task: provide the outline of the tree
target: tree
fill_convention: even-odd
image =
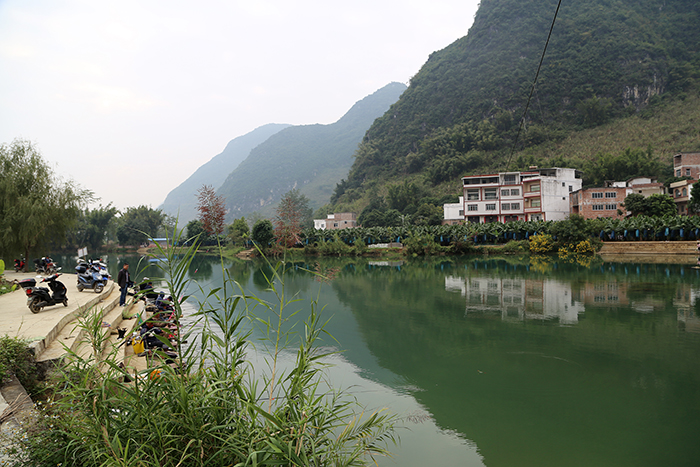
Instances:
[[[243,218],[235,219],[234,222],[228,228],[230,241],[234,244],[242,244],[248,236],[250,231],[247,223],[244,216]]]
[[[197,209],[199,213],[199,219],[202,223],[204,228],[209,234],[218,236],[222,234],[224,230],[226,212],[225,201],[223,197],[217,195],[212,185],[204,185],[197,191],[197,196],[198,200]]]
[[[690,199],[688,205],[688,212],[692,214],[696,214],[696,215],[700,213],[700,183],[697,182],[692,185],[690,192]]]
[[[677,214],[677,208],[673,198],[665,194],[654,194],[646,198],[639,194],[632,193],[626,197],[622,206],[629,211],[635,216],[639,215],[656,216],[674,215]]]
[[[206,234],[202,220],[195,219],[187,223],[186,227],[188,242],[197,241],[202,242],[205,240]]]
[[[120,244],[125,245],[136,245],[146,243],[161,227],[165,217],[161,210],[156,210],[144,205],[137,207],[130,207],[122,214],[119,227],[117,229],[117,237]]]
[[[83,206],[94,200],[93,192],[81,188],[72,182],[58,179],[31,142],[17,139],[9,145],[4,144],[0,146],[0,254],[7,255],[20,252],[30,259],[30,252],[40,246],[51,238],[64,238],[69,228],[74,225]]]
[[[119,211],[109,203],[105,208],[101,205],[97,208],[92,210],[86,209],[80,213],[76,226],[71,232],[70,245],[77,248],[88,246],[89,251],[97,251],[104,243],[109,225]]]
[[[647,215],[648,204],[646,199],[643,195],[635,193],[630,193],[625,199],[622,205],[627,211],[630,211],[632,216]]]
[[[656,216],[677,215],[678,210],[673,198],[665,194],[652,194],[647,199],[649,206],[648,211],[650,216]]]
[[[300,241],[300,235],[302,230],[313,226],[312,210],[309,206],[309,201],[307,197],[299,192],[296,188],[286,193],[281,199],[276,211],[277,215],[274,222],[274,234],[280,244],[287,248],[292,247]]]
[[[263,249],[268,247],[268,244],[273,240],[274,236],[273,225],[269,220],[265,219],[261,219],[256,222],[253,227],[252,232],[252,240]]]

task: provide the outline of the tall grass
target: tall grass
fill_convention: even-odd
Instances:
[[[352,397],[331,387],[327,380],[323,362],[327,354],[319,344],[324,331],[317,302],[305,303],[286,294],[281,262],[272,266],[268,284],[276,299],[271,303],[244,294],[221,263],[225,277],[223,287],[204,291],[196,314],[200,325],[196,335],[180,327],[182,315],[181,301],[187,299],[188,282],[186,271],[196,252],[195,246],[178,256],[171,250],[161,250],[164,279],[175,303],[176,322],[181,333],[175,344],[182,358],[174,368],[159,359],[132,381],[125,381],[125,373],[111,352],[102,363],[102,372],[95,371],[95,363],[72,354],[72,364],[66,366],[58,378],[55,397],[44,411],[44,418],[22,444],[22,451],[15,456],[14,465],[33,466],[116,466],[131,467],[168,466],[341,466],[364,465],[375,456],[388,454],[387,445],[394,441],[393,418],[382,411],[366,414]],[[268,330],[268,367],[255,368],[249,355],[252,350],[246,324],[255,306],[264,306],[266,316],[252,318]],[[284,331],[288,320],[306,314],[299,334]],[[284,352],[290,352],[290,346],[296,347],[294,363],[288,368],[279,361]]]

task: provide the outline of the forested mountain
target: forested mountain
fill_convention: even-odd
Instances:
[[[385,113],[407,87],[402,83],[391,83],[356,103],[346,114],[335,123],[327,125],[315,124],[287,128],[274,135],[252,150],[249,155],[226,179],[216,193],[225,197],[230,220],[254,212],[271,215],[273,207],[286,192],[296,187],[309,198],[312,209],[327,202],[336,184],[347,174],[352,162],[352,156],[365,133],[375,119]]]
[[[558,163],[583,165],[597,154],[578,154],[579,159],[570,159],[565,143],[578,133],[618,125],[621,121],[655,118],[676,101],[680,107],[697,94],[700,75],[700,3],[696,0],[596,0],[562,1],[524,125],[515,145],[520,123],[557,6],[558,0],[482,0],[473,25],[466,36],[430,56],[396,104],[370,127],[363,140],[347,179],[338,184],[331,200],[334,208],[360,210],[374,197],[387,195],[387,186],[404,179],[423,187],[428,195],[457,191],[462,174],[518,168],[537,159],[556,158]],[[661,133],[658,140],[646,140],[635,147],[662,161],[670,161],[668,142]],[[672,151],[698,150],[696,139],[682,132]],[[616,145],[603,142],[595,147],[602,152],[620,150]],[[619,142],[615,135],[607,134],[611,141]],[[697,124],[689,126],[697,135]]]
[[[223,183],[227,175],[233,171],[250,154],[251,150],[276,133],[290,126],[286,124],[266,124],[244,135],[231,140],[222,152],[201,166],[186,180],[168,194],[164,202],[160,207],[164,213],[174,216],[179,215],[180,224],[184,225],[189,221],[197,217],[196,206],[196,193],[204,185],[211,185],[216,189]]]

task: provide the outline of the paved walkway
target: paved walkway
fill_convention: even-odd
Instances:
[[[55,337],[55,333],[74,317],[81,307],[89,307],[108,297],[112,289],[116,289],[110,281],[101,294],[97,294],[90,290],[85,290],[81,293],[77,289],[77,275],[64,273],[58,279],[67,287],[68,306],[64,308],[62,304],[43,308],[41,312],[34,314],[28,308],[26,295],[21,287],[11,293],[0,295],[0,336],[6,335],[27,339],[35,349],[38,356]],[[17,273],[6,269],[4,273],[5,279],[11,281],[37,277],[37,273]],[[42,285],[38,283],[37,286],[46,286],[46,284]]]

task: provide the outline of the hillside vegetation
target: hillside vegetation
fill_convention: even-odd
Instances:
[[[674,152],[699,150],[697,85],[700,79],[700,2],[685,0],[627,2],[611,0],[594,0],[562,3],[524,125],[520,122],[557,4],[555,0],[483,0],[469,34],[442,50],[432,54],[396,104],[368,129],[347,179],[338,184],[327,209],[360,211],[378,197],[387,196],[391,186],[404,181],[412,182],[425,197],[459,193],[461,175],[490,171],[525,168],[529,165],[569,165],[584,170],[605,154],[621,156],[628,147],[633,150],[625,155],[655,160],[654,164],[641,164],[658,172],[645,175],[670,176],[667,167]]]
[[[327,125],[320,124],[289,127],[277,133],[252,150],[247,158],[235,170],[231,172],[218,190],[218,194],[225,197],[230,219],[237,218],[255,211],[270,215],[282,195],[295,188],[309,198],[311,207],[316,208],[327,202],[335,186],[348,172],[353,161],[352,157],[367,130],[375,119],[383,114],[396,101],[407,87],[401,83],[391,83],[355,104],[346,114],[335,123]]]

